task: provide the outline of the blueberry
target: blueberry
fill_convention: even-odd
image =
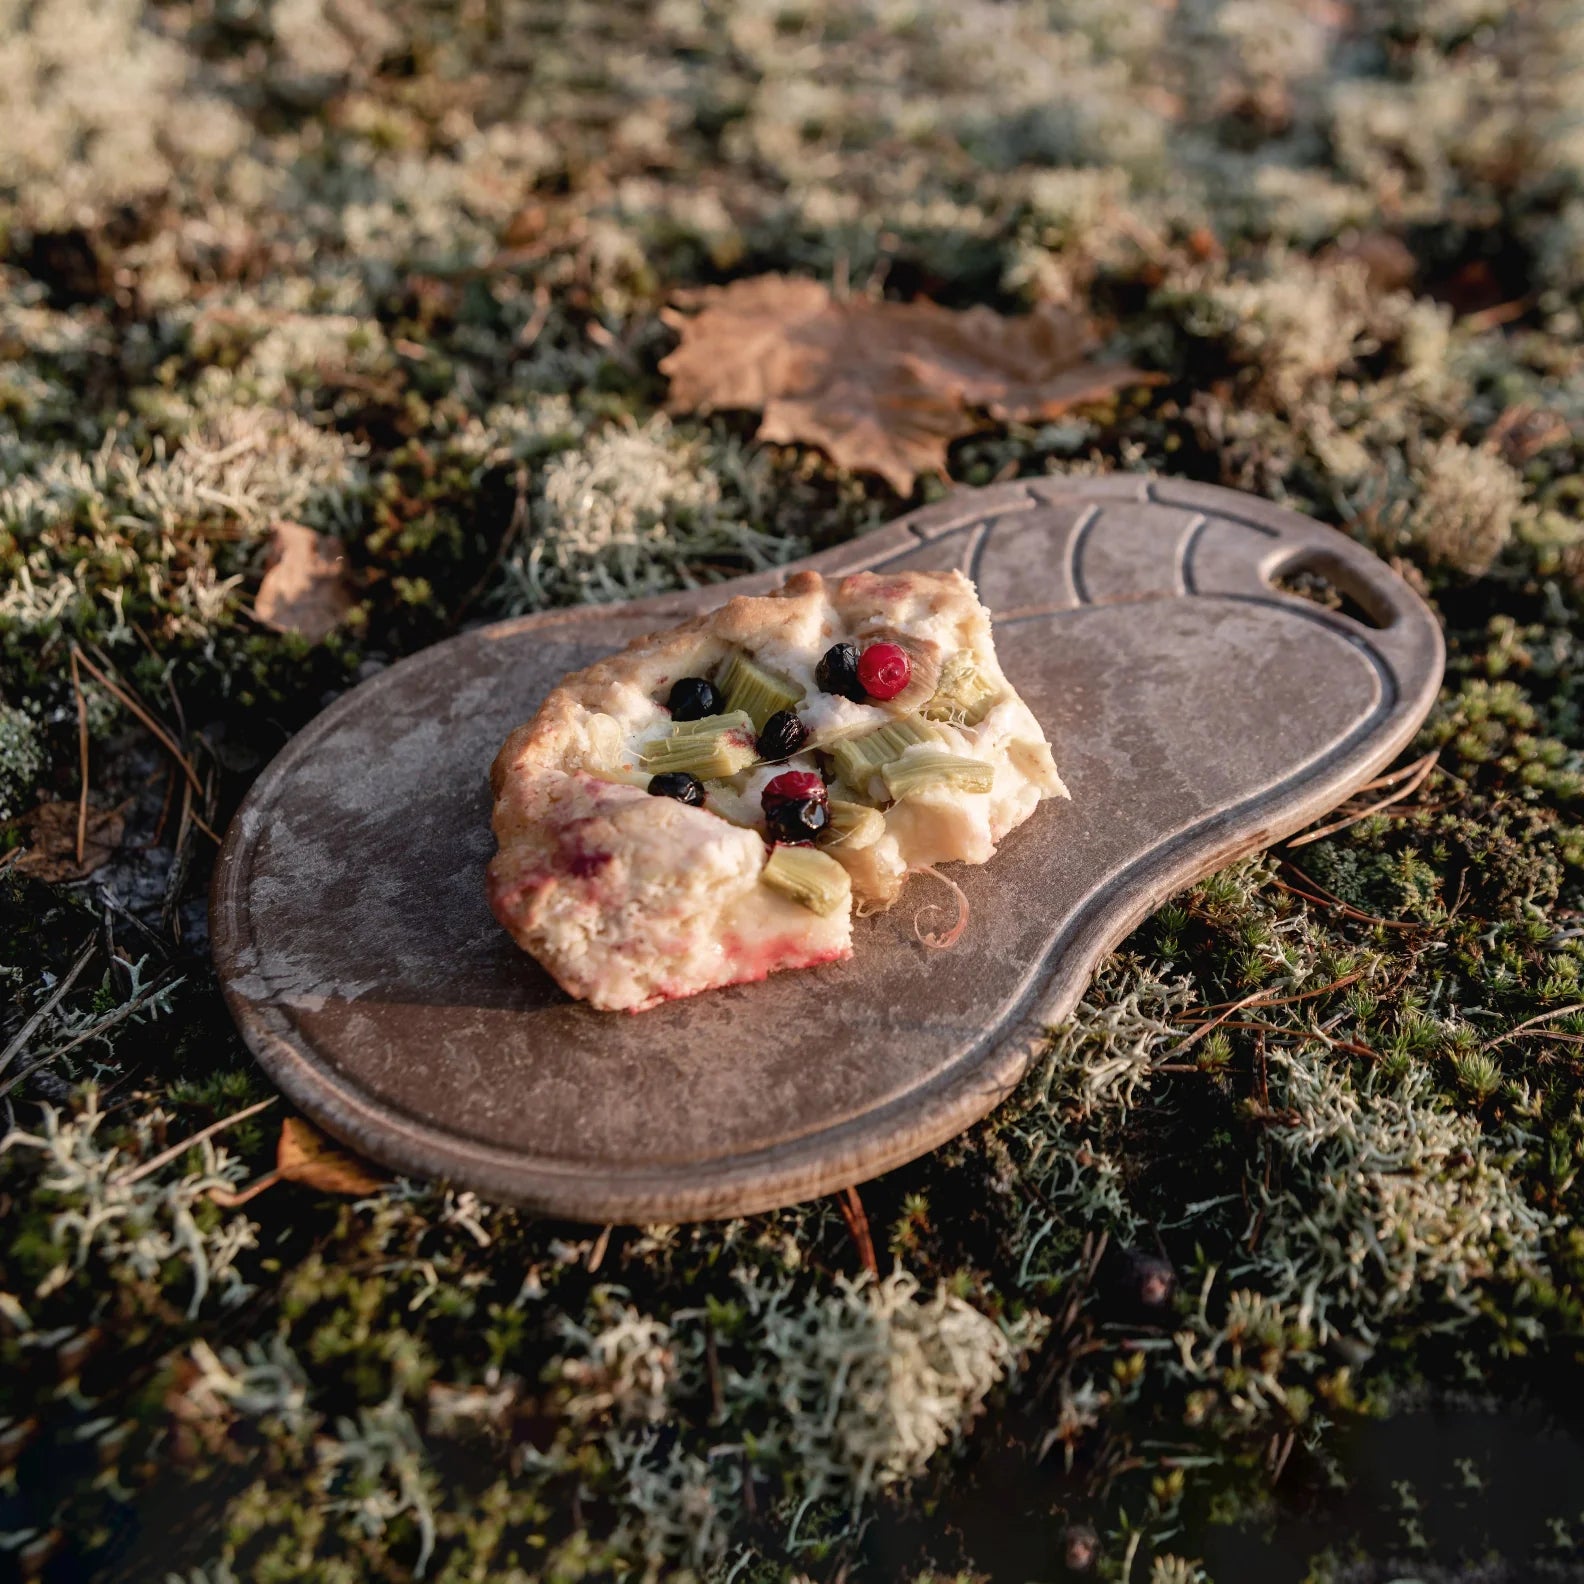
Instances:
[[[651,777],[647,790],[652,795],[669,797],[694,807],[702,807],[705,802],[705,790],[702,782],[690,772],[662,772]]]
[[[860,703],[864,702],[867,696],[858,675],[859,652],[851,643],[839,643],[828,649],[817,665],[815,676],[818,685],[822,691]]]
[[[774,804],[766,812],[767,830],[772,841],[791,844],[811,842],[829,823],[829,807],[822,801],[811,798]]]
[[[723,702],[717,689],[708,680],[698,677],[683,677],[672,686],[667,703],[673,719],[680,721],[696,720],[722,713]]]
[[[774,762],[784,760],[799,749],[807,741],[809,731],[794,710],[782,710],[770,716],[757,740],[756,749],[761,759]]]
[[[1064,1559],[1067,1572],[1076,1574],[1088,1572],[1092,1568],[1099,1551],[1098,1535],[1091,1525],[1084,1523],[1075,1523],[1068,1526],[1064,1535]]]
[[[1170,1315],[1177,1284],[1176,1273],[1170,1261],[1158,1255],[1135,1249],[1124,1249],[1113,1266],[1112,1280],[1116,1299],[1121,1307],[1140,1320],[1157,1322]]]

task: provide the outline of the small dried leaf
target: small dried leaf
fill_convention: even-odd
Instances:
[[[1368,231],[1345,238],[1328,248],[1321,256],[1321,262],[1335,264],[1355,261],[1363,266],[1371,286],[1382,293],[1409,289],[1418,274],[1418,260],[1404,242],[1388,232]]]
[[[353,603],[345,583],[345,555],[340,541],[299,524],[283,521],[273,524],[270,558],[255,600],[254,611],[260,621],[281,632],[297,633],[314,643],[322,641],[344,617]]]
[[[927,302],[838,301],[818,282],[771,275],[683,294],[666,317],[683,339],[660,366],[671,380],[669,405],[673,411],[708,412],[723,408],[758,409],[763,415],[758,436],[770,442],[816,444],[843,468],[880,473],[901,495],[910,492],[918,473],[944,472],[949,442],[980,427],[979,410],[999,420],[1042,420],[1131,384],[1157,383],[1160,378],[1131,368],[1087,362],[1095,342],[1086,316],[1049,304],[1023,318],[1007,318],[983,306],[955,312]]]
[[[82,862],[78,863],[76,853],[78,805],[69,801],[44,803],[23,818],[22,825],[28,846],[14,862],[14,870],[50,884],[84,879],[109,862],[121,845],[125,823],[122,809],[89,809]]]
[[[323,1192],[365,1196],[378,1191],[384,1184],[384,1179],[374,1175],[372,1169],[357,1157],[334,1144],[301,1118],[287,1118],[283,1123],[277,1150],[277,1172],[281,1178],[311,1186]]]

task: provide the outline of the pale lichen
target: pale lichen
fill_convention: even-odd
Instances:
[[[750,1401],[762,1398],[778,1422],[773,1437],[798,1470],[806,1504],[833,1493],[860,1502],[871,1492],[921,1471],[932,1456],[966,1431],[992,1389],[1040,1337],[1038,1317],[1002,1327],[944,1287],[925,1295],[916,1279],[901,1270],[876,1283],[839,1281],[831,1292],[796,1295],[787,1287],[750,1286],[744,1291],[761,1338],[762,1372],[737,1388]]]
[[[236,1306],[252,1291],[239,1266],[240,1255],[257,1244],[257,1226],[245,1215],[199,1217],[213,1191],[230,1192],[247,1168],[207,1136],[194,1145],[200,1156],[196,1170],[141,1173],[120,1147],[103,1143],[98,1136],[106,1118],[96,1091],[90,1087],[80,1108],[70,1115],[44,1104],[42,1129],[36,1133],[16,1128],[0,1139],[0,1159],[15,1153],[33,1166],[39,1189],[53,1204],[48,1228],[60,1256],[38,1283],[35,1296],[46,1299],[93,1265],[115,1278],[155,1281],[170,1261],[185,1267],[192,1283],[187,1315],[196,1315],[213,1289],[223,1306]],[[168,1119],[156,1109],[138,1118],[137,1131],[142,1150]]]

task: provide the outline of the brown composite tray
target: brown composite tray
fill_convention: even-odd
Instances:
[[[1407,744],[1437,693],[1444,645],[1430,610],[1385,564],[1334,530],[1246,495],[1207,486],[1116,474],[971,489],[802,564],[830,573],[875,568],[965,569],[993,614],[1003,669],[1046,727],[1074,800],[1044,804],[985,867],[953,869],[971,903],[972,921],[954,950],[928,951],[913,934],[919,908],[951,900],[927,877],[914,880],[892,912],[856,922],[851,961],[716,991],[636,1015],[600,1013],[572,1001],[492,921],[482,890],[491,841],[486,770],[500,743],[564,674],[731,596],[775,587],[785,572],[628,604],[548,613],[475,630],[391,667],[336,702],[290,743],[257,781],[227,833],[212,891],[214,954],[232,1012],[262,1065],[296,1105],[358,1150],[406,1174],[437,1177],[555,1215],[594,1221],[662,1221],[742,1214],[811,1197],[875,1175],[939,1145],[992,1109],[1018,1082],[1049,1024],[1072,1009],[1100,958],[1164,898],[1226,862],[1299,829],[1379,771]],[[1272,577],[1312,571],[1345,596],[1358,618],[1273,588]]]

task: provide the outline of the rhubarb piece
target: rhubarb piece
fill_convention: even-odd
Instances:
[[[755,762],[757,754],[753,745],[751,720],[744,712],[706,717],[674,726],[669,734],[644,746],[640,751],[644,767],[653,773],[685,772],[704,780],[723,778],[737,773]]]
[[[995,689],[985,680],[968,651],[959,651],[947,659],[942,666],[934,695],[924,705],[921,712],[928,719],[966,726],[976,726],[984,719],[995,699]]]
[[[851,881],[842,866],[828,855],[810,847],[779,845],[774,848],[762,874],[763,881],[777,891],[823,917],[851,906]]]
[[[758,663],[746,654],[740,652],[732,655],[720,673],[720,687],[728,710],[746,712],[752,720],[756,732],[763,731],[771,717],[794,708],[804,696],[803,691]]]
[[[915,745],[939,743],[939,735],[931,725],[914,716],[887,724],[863,736],[845,740],[834,745],[830,751],[832,761],[840,776],[856,791],[864,792],[871,777]]]
[[[941,750],[927,750],[908,754],[883,766],[880,774],[891,797],[896,801],[921,792],[972,794],[982,794],[990,791],[994,782],[994,769],[989,764]]]
[[[867,805],[832,798],[828,804],[829,819],[823,844],[828,847],[841,847],[855,852],[872,845],[886,832],[886,821],[880,811]]]

